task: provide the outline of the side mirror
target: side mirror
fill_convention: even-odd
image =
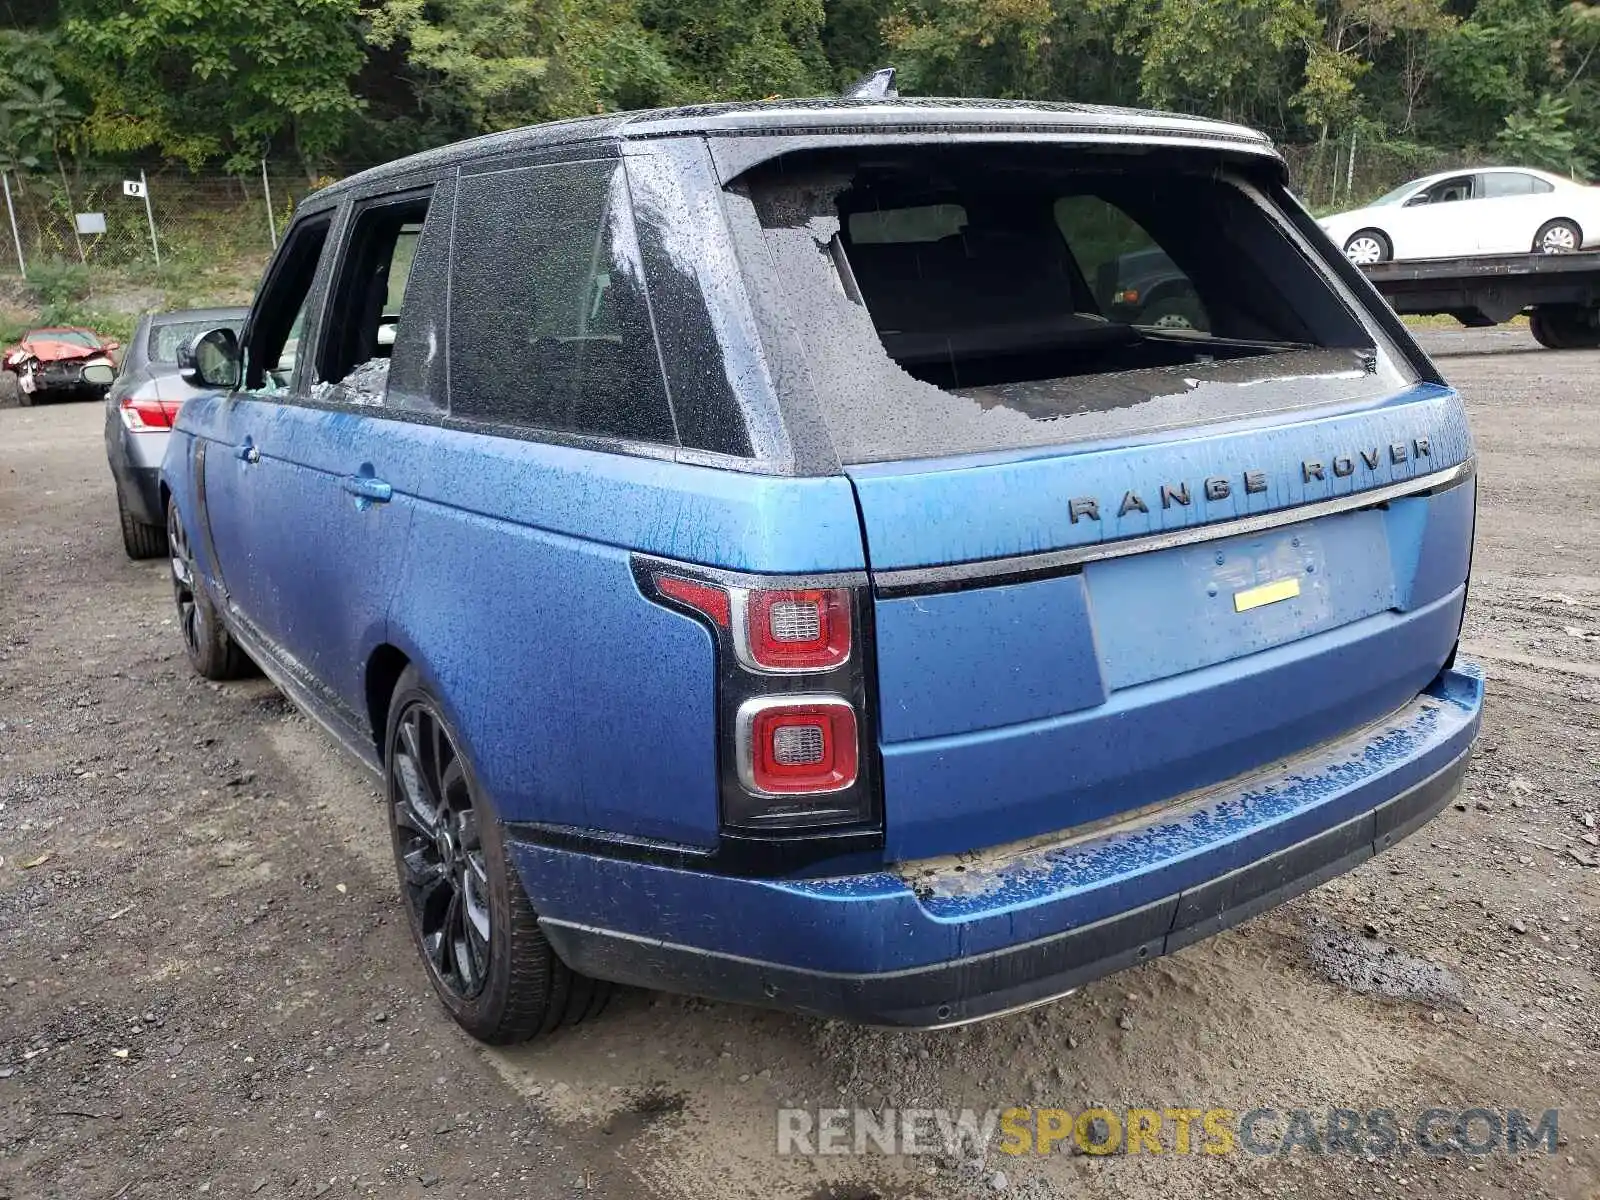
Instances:
[[[115,369],[107,363],[92,363],[84,366],[81,372],[81,378],[84,383],[94,386],[109,386],[115,378]]]
[[[241,353],[237,336],[233,330],[224,327],[208,331],[180,347],[177,354],[180,376],[187,384],[197,387],[232,391],[240,386]]]
[[[1406,200],[1403,207],[1411,207],[1429,204],[1429,199],[1427,193],[1420,193]]]

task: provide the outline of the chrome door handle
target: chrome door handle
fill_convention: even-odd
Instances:
[[[392,499],[393,489],[389,483],[368,475],[351,475],[343,478],[341,485],[344,490],[360,499],[374,503],[387,503]]]

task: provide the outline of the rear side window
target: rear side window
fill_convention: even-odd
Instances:
[[[676,441],[642,281],[621,163],[596,161],[542,166],[464,176],[459,182],[450,286],[450,400],[452,415],[532,428],[668,443]]]
[[[775,160],[734,182],[753,201],[769,251],[745,261],[756,287],[782,301],[785,329],[767,333],[777,353],[798,335],[807,376],[841,462],[868,462],[1070,442],[1375,396],[1405,375],[1274,212],[1271,184],[1260,190],[1233,175],[1211,154],[1172,151],[1135,158],[994,145],[800,153]]]
[[[1553,191],[1553,186],[1546,181],[1522,172],[1494,172],[1484,174],[1481,178],[1484,198],[1493,198],[1522,196]]]

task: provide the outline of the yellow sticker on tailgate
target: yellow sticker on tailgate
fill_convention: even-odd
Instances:
[[[1234,596],[1234,608],[1239,613],[1295,597],[1300,594],[1300,582],[1298,577],[1290,577],[1239,591]]]

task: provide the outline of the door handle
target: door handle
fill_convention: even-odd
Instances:
[[[386,503],[392,500],[393,487],[387,482],[369,475],[352,475],[343,477],[341,485],[344,490],[362,500],[374,503]]]
[[[245,442],[235,448],[235,456],[248,465],[253,465],[259,463],[261,456],[259,450],[248,437]]]

